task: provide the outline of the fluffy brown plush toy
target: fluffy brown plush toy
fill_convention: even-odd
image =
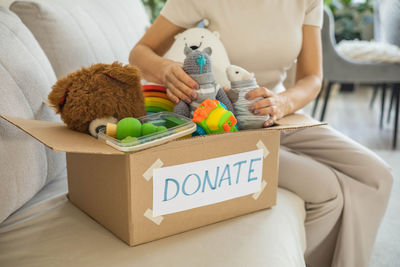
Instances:
[[[115,123],[119,120],[125,117],[140,117],[146,114],[143,95],[140,81],[141,77],[139,69],[135,66],[129,65],[124,66],[117,62],[110,64],[96,64],[71,73],[57,81],[48,97],[49,101],[52,106],[69,128],[77,131],[89,133],[96,137],[99,129],[106,125],[107,122]]]

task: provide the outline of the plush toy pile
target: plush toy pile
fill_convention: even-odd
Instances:
[[[168,97],[166,93],[166,89],[164,86],[155,84],[146,84],[142,86],[143,92],[145,99],[145,103],[147,114],[151,114],[153,113],[165,111],[172,112],[174,108],[174,104]]]
[[[257,100],[247,101],[243,96],[248,92],[258,87],[253,75],[240,67],[229,65],[229,61],[224,48],[217,32],[211,32],[206,29],[192,28],[176,36],[176,41],[165,57],[178,61],[183,61],[183,70],[198,83],[197,98],[188,104],[180,100],[176,105],[168,98],[165,86],[156,84],[141,85],[141,75],[138,68],[129,64],[125,66],[117,62],[110,64],[96,64],[76,71],[57,81],[48,97],[50,104],[61,117],[68,127],[77,131],[89,133],[96,137],[101,129],[107,130],[106,124],[112,125],[112,135],[121,140],[127,137],[135,138],[168,129],[168,125],[162,127],[158,125],[131,123],[137,118],[148,114],[166,111],[173,112],[192,119],[197,123],[198,129],[196,134],[207,134],[234,131],[238,130],[236,123],[242,129],[262,128],[268,116],[256,116],[248,111],[248,105]],[[220,86],[219,82],[232,87],[227,94]],[[211,62],[214,48],[218,54],[213,56],[216,60],[214,73]],[[117,128],[135,130],[126,135],[124,130],[119,131],[122,135],[118,134]],[[126,117],[130,123],[122,127],[117,127],[117,122],[122,125]],[[212,47],[204,47],[209,43]]]
[[[220,100],[218,104],[213,108],[221,111],[223,106],[229,111],[233,113],[239,129],[251,129],[262,128],[269,116],[256,116],[248,110],[249,105],[261,99],[260,98],[249,101],[245,99],[246,93],[259,87],[255,79],[253,74],[238,66],[230,65],[228,56],[222,43],[219,38],[218,32],[212,32],[206,28],[197,27],[188,29],[181,33],[175,36],[175,41],[168,52],[166,53],[165,57],[179,62],[184,62],[183,68],[185,72],[200,84],[200,90],[197,91],[199,97],[189,105],[181,101],[174,107],[174,112],[187,117],[193,117],[193,112],[200,106],[207,107],[208,115],[212,115],[210,107],[213,106],[212,102],[208,102],[203,105],[203,101],[207,99],[215,100]],[[201,116],[196,116],[194,120],[203,122],[203,126],[211,120],[206,120],[204,110]],[[215,132],[200,127],[196,134],[205,134]],[[221,88],[221,86],[232,88],[225,93]],[[204,23],[207,28],[208,24],[206,19]],[[214,121],[217,112],[212,116]],[[227,94],[228,100],[225,99]],[[232,124],[232,120],[228,123]],[[237,129],[236,125],[233,129]]]

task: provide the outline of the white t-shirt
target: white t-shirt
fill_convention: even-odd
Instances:
[[[168,0],[160,14],[174,24],[184,28],[194,27],[201,19],[209,19],[209,30],[220,32],[220,37],[226,49],[229,58],[232,64],[240,66],[255,74],[257,81],[260,85],[271,89],[281,85],[286,76],[286,72],[295,62],[301,49],[302,43],[302,25],[313,25],[321,28],[322,24],[323,6],[322,0],[251,0],[247,1],[241,0]]]

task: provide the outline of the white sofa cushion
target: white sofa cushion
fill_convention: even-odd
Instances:
[[[305,266],[303,255],[306,247],[304,221],[305,217],[304,202],[296,195],[283,189],[278,189],[277,205],[269,209],[242,216],[131,248],[70,203],[63,194],[66,190],[66,185],[59,180],[48,185],[23,208],[6,220],[0,227],[0,266],[167,266],[181,267],[210,266],[230,267],[235,266],[275,266],[282,267]]]
[[[30,1],[17,1],[12,4],[10,9],[17,14],[34,35],[48,57],[58,78],[83,66],[87,66],[96,63],[111,63],[117,60],[123,63],[128,63],[129,53],[134,44],[141,38],[149,24],[147,14],[140,0],[67,0],[34,0]]]
[[[42,101],[46,99],[52,85],[56,79],[50,64],[44,53],[33,36],[16,15],[4,8],[0,8],[0,114],[32,119],[49,120],[58,120],[54,112],[47,107]],[[65,154],[52,152],[37,141],[0,118],[0,223],[4,220],[7,216],[20,207],[40,190],[44,185],[55,177],[65,174]]]

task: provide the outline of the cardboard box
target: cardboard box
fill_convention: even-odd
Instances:
[[[158,239],[244,214],[271,207],[276,203],[278,168],[278,156],[281,130],[318,126],[323,124],[303,115],[295,114],[278,121],[276,126],[265,129],[242,131],[234,133],[211,135],[179,140],[131,154],[125,154],[97,140],[89,135],[69,130],[63,123],[30,120],[4,116],[1,117],[18,127],[55,151],[67,152],[68,196],[72,203],[128,244],[132,246]],[[235,155],[241,156],[243,152],[256,153],[259,151],[262,158],[251,161],[243,160],[243,169],[249,170],[243,183],[250,183],[255,177],[255,165],[262,162],[262,179],[256,192],[231,199],[212,204],[197,207],[159,216],[153,213],[153,186],[156,182],[152,176],[162,167],[176,166],[178,172],[186,163],[196,164],[200,161],[209,160],[217,163]],[[202,193],[216,193],[221,187],[232,188],[239,182],[233,178],[233,171],[226,170],[227,163],[222,174],[215,176],[220,178],[218,190],[213,191],[212,183],[201,175],[192,174],[186,176],[184,183],[178,182],[171,183],[169,189],[175,187],[175,192],[167,196],[167,186],[165,182],[164,199],[159,203],[164,204],[172,198],[191,199],[188,197],[202,197]],[[190,175],[194,178],[189,182],[198,184],[190,190],[184,187]],[[236,164],[238,178],[240,165]],[[217,177],[213,187],[217,187]],[[210,176],[216,170],[210,170]],[[208,161],[202,166],[208,166]],[[177,197],[178,193],[183,193]]]

